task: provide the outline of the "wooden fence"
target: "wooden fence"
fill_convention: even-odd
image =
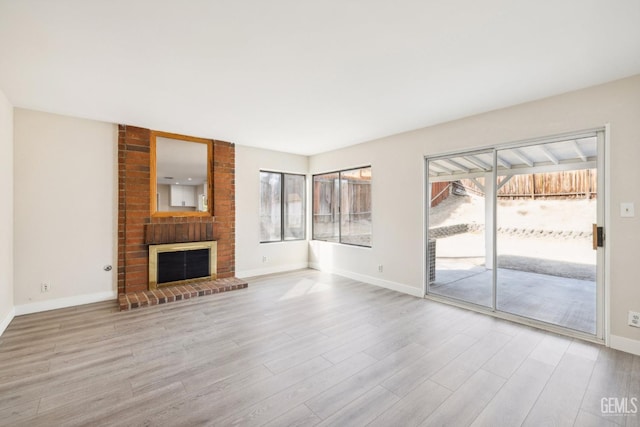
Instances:
[[[498,197],[516,199],[529,198],[533,199],[540,198],[558,198],[562,199],[573,198],[596,198],[597,194],[597,169],[585,169],[583,170],[536,174],[518,175],[512,176],[505,185],[498,190]]]
[[[450,192],[450,187],[449,189],[450,182],[436,182],[431,184],[431,198],[432,196],[431,204],[431,208],[436,206],[449,196]]]
[[[340,212],[344,218],[349,218],[353,217],[357,219],[361,217],[370,218],[372,201],[371,200],[371,185],[369,180],[343,180],[339,188],[337,178],[331,177],[328,179],[315,179],[313,185],[313,210],[314,220],[328,222],[334,221],[335,217],[338,213],[338,201],[340,201]]]
[[[585,169],[583,170],[534,174],[513,175],[503,186],[499,188],[497,196],[503,199],[560,199],[583,198],[593,199],[597,197],[597,169]],[[436,206],[450,195],[453,187],[451,182],[437,182],[431,184],[431,207]],[[477,193],[479,189],[471,179],[462,179],[458,181],[468,192]],[[499,177],[500,184],[504,181],[505,177]]]

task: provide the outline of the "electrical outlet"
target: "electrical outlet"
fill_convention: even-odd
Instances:
[[[631,326],[640,328],[640,312],[629,311],[628,316],[628,325]]]
[[[49,292],[50,288],[50,284],[48,283],[41,283],[41,292],[44,293]]]
[[[378,272],[382,273],[383,271],[383,265],[381,264],[379,265],[378,266]]]

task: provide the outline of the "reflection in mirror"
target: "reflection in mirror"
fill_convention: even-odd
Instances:
[[[209,141],[192,138],[188,140],[174,138],[158,134],[155,138],[155,166],[156,174],[155,203],[155,213],[176,213],[199,214],[209,212],[209,149]]]

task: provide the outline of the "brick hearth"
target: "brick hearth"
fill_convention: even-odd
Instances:
[[[137,308],[162,304],[177,301],[241,289],[248,287],[248,283],[240,279],[233,277],[201,282],[185,285],[167,287],[155,290],[131,292],[119,295],[119,303],[120,311],[125,311]]]

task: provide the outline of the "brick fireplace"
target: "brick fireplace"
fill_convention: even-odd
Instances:
[[[150,192],[151,130],[127,125],[119,125],[118,148],[118,178],[119,182],[118,221],[118,294],[149,291],[149,244],[196,242],[213,240],[217,242],[216,273],[219,279],[232,278],[235,273],[235,146],[228,142],[213,140],[213,192],[213,216],[197,217],[151,217]]]

